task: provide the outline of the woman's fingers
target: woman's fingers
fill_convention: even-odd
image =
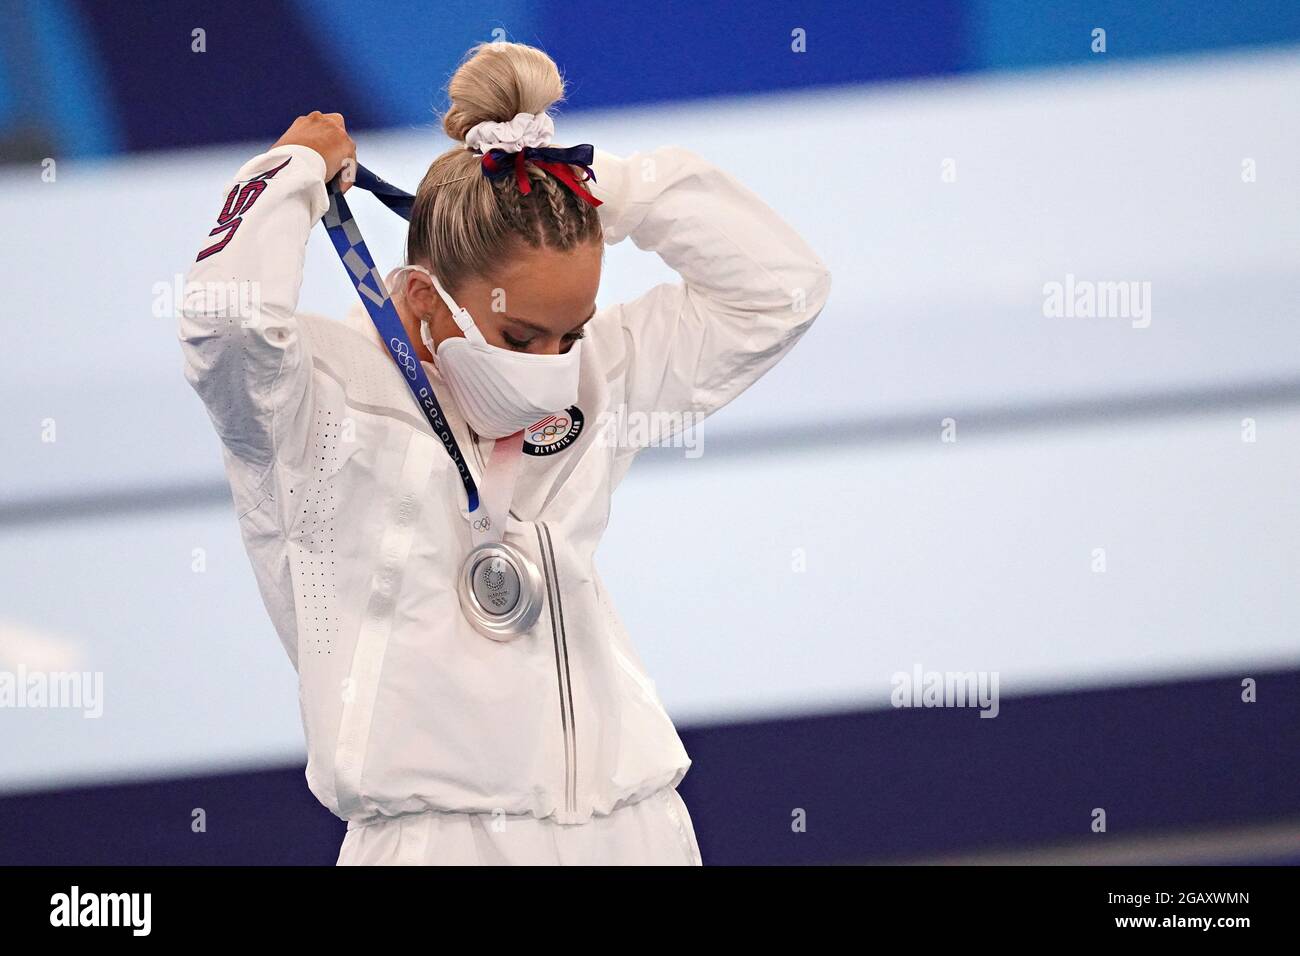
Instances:
[[[313,111],[308,114],[298,117],[275,145],[303,145],[313,149],[322,156],[326,165],[326,183],[343,171],[341,187],[345,192],[355,179],[356,145],[347,133],[343,114]]]

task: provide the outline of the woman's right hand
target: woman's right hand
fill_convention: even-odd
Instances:
[[[341,170],[346,170],[340,186],[343,192],[349,189],[355,177],[356,159],[356,146],[346,130],[343,116],[337,113],[323,114],[317,110],[307,115],[298,117],[272,148],[284,145],[299,145],[311,148],[321,155],[326,165],[325,182],[331,181]]]

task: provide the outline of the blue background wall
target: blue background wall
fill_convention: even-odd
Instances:
[[[1089,61],[1092,28],[1107,30],[1107,61],[1300,41],[1300,5],[1284,0],[1165,2],[990,0],[916,0],[906,3],[826,2],[681,3],[665,8],[593,2],[494,2],[391,0],[357,5],[338,0],[115,3],[92,0],[4,0],[0,7],[6,29],[0,39],[0,160],[96,155],[264,138],[284,127],[284,118],[317,109],[343,113],[355,129],[428,125],[447,79],[466,48],[503,30],[507,39],[541,45],[575,78],[567,107],[575,110],[827,85],[902,80]],[[809,56],[791,52],[791,31],[805,29]],[[191,31],[205,30],[206,53],[191,52]]]

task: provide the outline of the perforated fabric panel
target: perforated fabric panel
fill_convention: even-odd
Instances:
[[[357,330],[355,316],[348,319],[352,324],[313,315],[299,315],[300,326],[309,337],[313,359],[318,369],[338,381],[344,390],[349,404],[362,408],[378,410],[407,420],[423,431],[431,431],[401,376],[394,373],[394,362],[381,345],[372,327],[369,337]]]
[[[329,479],[339,466],[339,444],[344,417],[327,407],[318,407],[315,412],[310,455],[313,478],[306,486],[296,537],[300,545],[300,579],[298,599],[302,604],[299,652],[332,654],[339,626],[335,541],[335,522],[338,506],[335,488]]]

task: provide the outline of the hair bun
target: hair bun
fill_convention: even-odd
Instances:
[[[470,129],[482,122],[509,123],[520,113],[541,114],[564,98],[564,84],[555,62],[542,50],[523,44],[500,41],[479,44],[470,49],[452,77],[448,87],[450,106],[442,121],[444,130],[451,139],[464,143]]]

